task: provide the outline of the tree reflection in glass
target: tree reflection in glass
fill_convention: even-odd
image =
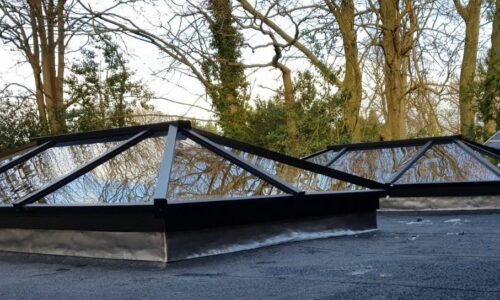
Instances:
[[[46,185],[61,176],[68,174],[73,170],[87,163],[91,160],[107,151],[118,144],[117,142],[109,142],[107,143],[101,143],[83,144],[67,146],[57,146],[47,149],[24,162],[0,174],[0,203],[12,203]]]
[[[373,149],[351,150],[346,152],[337,160],[333,163],[330,167],[341,171],[381,182],[389,181],[393,175],[397,173],[403,165],[407,163],[416,153],[420,147],[414,146],[410,146],[406,147],[400,147]]]
[[[359,190],[365,188],[348,182],[343,181],[321,174],[302,169],[286,164],[259,156],[235,149],[229,147],[225,147],[226,150],[230,151],[271,174],[275,175],[290,184],[296,187],[300,190],[311,192],[337,191],[354,190]]]
[[[2,166],[21,156],[30,151],[34,149],[36,147],[29,147],[27,148],[11,154],[9,155],[3,156],[5,157],[0,158],[0,166]]]
[[[409,183],[422,183],[445,182],[479,181],[498,180],[499,178],[492,172],[458,146],[455,144],[440,144],[434,146],[430,149],[407,171],[403,175],[397,182],[402,184]]]
[[[328,150],[328,151],[312,157],[307,159],[307,161],[324,166],[325,165],[333,159],[333,158],[337,153],[337,152],[332,150]]]
[[[283,194],[283,192],[270,184],[264,181],[222,157],[203,147],[197,143],[187,138],[177,140],[174,160],[171,172],[168,193],[168,199],[181,201],[192,200],[204,200],[237,197]]]
[[[54,204],[87,204],[110,203],[142,203],[152,201],[153,196],[165,145],[165,136],[148,138],[142,141],[76,179],[37,202],[39,204],[43,203]]]
[[[500,168],[500,157],[495,156],[491,155],[481,152],[474,150],[474,151],[477,155],[481,156],[487,160],[492,164],[497,167]]]

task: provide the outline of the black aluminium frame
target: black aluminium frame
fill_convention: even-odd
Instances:
[[[500,178],[500,169],[484,158],[475,151],[500,159],[500,150],[473,142],[465,139],[460,135],[449,136],[424,138],[389,141],[335,145],[329,146],[325,149],[302,158],[303,160],[307,160],[323,154],[329,151],[337,151],[338,153],[328,162],[324,166],[329,167],[344,154],[348,151],[367,150],[413,146],[422,146],[409,161],[402,166],[397,173],[392,176],[385,184],[390,196],[399,197],[443,196],[500,195],[500,180],[492,181],[487,181],[432,183],[418,183],[400,184],[396,183],[398,179],[420,159],[433,145],[440,144],[454,143],[461,149],[471,156],[487,169]]]
[[[0,174],[57,144],[79,143],[87,140],[102,141],[121,140],[120,144],[66,175],[51,182],[34,192],[24,197],[12,205],[0,205],[0,228],[69,229],[119,231],[154,231],[181,230],[266,221],[349,212],[372,211],[378,208],[378,198],[388,193],[383,184],[357,176],[338,171],[250,145],[191,128],[190,121],[176,121],[155,124],[33,139],[37,146],[1,167]],[[34,202],[109,160],[146,138],[162,133],[166,135],[166,143],[154,193],[153,204],[125,204],[45,205],[35,204]],[[248,197],[201,201],[177,202],[167,200],[169,178],[175,152],[175,142],[180,134],[189,138],[272,185],[285,192],[285,195]],[[355,184],[368,188],[368,190],[358,191],[307,193],[298,189],[279,178],[260,169],[222,147],[222,145],[233,147],[240,150]]]

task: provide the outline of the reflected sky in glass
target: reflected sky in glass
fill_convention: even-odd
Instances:
[[[498,180],[499,178],[456,144],[440,144],[432,146],[409,170],[408,169],[397,182],[401,184],[414,183],[454,182],[479,181]]]
[[[177,139],[174,161],[171,172],[168,193],[168,200],[186,201],[193,200],[205,200],[238,197],[284,194],[285,193],[275,187],[200,145],[189,138]]]
[[[44,186],[62,176],[67,174],[116,146],[119,142],[109,142],[105,143],[100,143],[84,144],[65,146],[55,146],[46,150],[0,174],[0,203],[12,203]]]
[[[111,159],[88,172],[87,173],[38,201],[37,204],[88,204],[115,203],[119,204],[152,202],[157,179],[162,159],[163,152],[165,145],[165,136],[147,138]]]
[[[374,149],[350,150],[346,152],[329,167],[348,173],[360,176],[369,179],[381,182],[387,182],[399,171],[401,167],[409,161],[417,152],[420,148],[420,146],[409,146],[407,147],[399,147]]]
[[[355,190],[364,189],[364,188],[351,183],[339,180],[331,177],[306,170],[249,153],[228,147],[225,147],[226,150],[230,151],[258,167],[276,176],[301,190],[311,192],[340,191]]]

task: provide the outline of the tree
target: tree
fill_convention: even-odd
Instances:
[[[71,74],[66,81],[68,100],[68,123],[71,131],[86,131],[106,128],[123,127],[135,124],[134,115],[139,110],[143,110],[141,114],[151,109],[147,102],[151,99],[152,94],[142,82],[133,80],[134,73],[127,67],[127,61],[116,43],[107,36],[97,43],[95,49],[81,49],[82,60],[73,64],[70,69]],[[97,54],[96,50],[102,52]]]
[[[8,89],[3,89],[0,94],[0,152],[10,148],[28,143],[31,137],[40,135],[40,126],[37,120],[37,112],[36,108],[28,94],[15,95]]]
[[[228,0],[189,0],[179,3],[166,1],[152,2],[133,1],[135,7],[144,3],[155,6],[158,17],[137,19],[110,8],[97,12],[86,6],[98,31],[128,35],[157,47],[165,59],[160,71],[165,80],[170,80],[173,71],[200,81],[211,101],[220,126],[226,134],[247,141],[248,124],[252,123],[257,112],[263,116],[264,106],[274,111],[279,121],[284,108],[286,124],[285,144],[300,145],[305,123],[301,123],[301,102],[298,98],[295,71],[303,71],[311,66],[324,78],[331,96],[336,93],[335,100],[327,102],[337,106],[321,113],[341,112],[338,122],[331,122],[324,126],[335,131],[335,140],[353,141],[368,137],[374,139],[373,130],[380,129],[379,139],[387,139],[456,133],[459,127],[458,116],[459,93],[455,81],[461,61],[456,59],[462,48],[460,16],[456,12],[456,3],[466,10],[470,5],[444,0],[399,1],[385,0],[372,1],[332,0],[299,1],[285,0],[232,1]],[[277,95],[268,101],[259,101],[258,109],[250,112],[251,90],[246,78],[256,69],[274,68],[280,71],[281,85],[275,89]],[[482,99],[492,99],[478,104],[479,118],[493,118],[488,113],[494,110],[492,97]],[[260,55],[242,57],[247,52],[272,53],[273,57],[263,61]],[[490,83],[485,95],[497,89]],[[482,58],[481,48],[477,57]],[[496,71],[491,69],[489,77]],[[292,146],[285,151],[296,148]],[[316,118],[325,121],[323,117]]]
[[[384,93],[385,99],[387,103],[387,110],[386,129],[383,135],[383,139],[400,139],[406,137],[407,98],[406,97],[408,86],[407,82],[410,52],[414,45],[414,34],[417,30],[416,16],[412,1],[408,0],[404,0],[404,5],[400,1],[386,0],[378,0],[379,6],[377,12],[380,21],[381,35],[380,46],[383,50],[384,60],[384,80],[385,84]]]
[[[484,134],[483,138],[487,138],[493,135],[498,130],[500,130],[500,0],[496,0],[494,7],[493,20],[491,38],[491,45],[487,62],[487,69],[483,83],[483,93],[479,99],[478,108],[479,116],[484,125]]]
[[[243,138],[246,125],[246,108],[247,97],[246,92],[247,84],[243,66],[239,63],[241,56],[242,37],[234,25],[234,19],[232,13],[232,6],[230,0],[210,0],[208,3],[208,11],[211,15],[205,14],[210,27],[211,37],[211,46],[216,50],[215,59],[207,59],[204,66],[204,75],[214,83],[206,90],[212,99],[212,103],[219,118],[219,122],[225,134],[230,137]]]
[[[166,0],[163,6],[158,8],[158,12],[161,16],[155,24],[150,18],[144,22],[149,25],[147,30],[136,21],[114,12],[116,6],[98,11],[94,11],[91,5],[84,6],[98,32],[112,32],[125,35],[154,46],[165,56],[168,66],[161,72],[170,75],[175,72],[195,79],[201,83],[205,89],[207,95],[211,98],[214,111],[219,119],[219,124],[227,135],[241,139],[245,138],[244,130],[248,96],[246,92],[247,85],[243,69],[239,61],[240,56],[241,36],[233,22],[231,2],[227,0],[213,0],[200,2],[189,1],[181,6]],[[179,26],[173,31],[170,23],[175,23]],[[166,24],[161,21],[169,20]]]
[[[246,46],[254,51],[259,48],[264,47],[271,46],[274,52],[274,54],[270,61],[266,63],[248,64],[239,63],[239,65],[245,68],[259,68],[272,67],[278,69],[281,73],[283,94],[278,96],[283,96],[285,113],[286,113],[286,130],[287,134],[286,139],[290,153],[295,155],[295,149],[298,149],[297,140],[297,128],[295,110],[295,99],[294,86],[291,69],[283,62],[283,51],[291,46],[291,43],[280,43],[272,30],[265,29],[261,21],[253,18],[249,18],[245,19],[241,18],[238,23],[241,28],[258,32],[264,36],[269,38],[270,42],[261,39],[262,43],[249,44]],[[258,108],[268,107],[271,109],[275,106],[259,103]]]
[[[249,122],[248,139],[251,143],[280,152],[301,156],[323,149],[328,145],[338,143],[344,143],[348,140],[343,131],[342,111],[341,104],[344,100],[337,92],[332,93],[332,88],[322,77],[318,78],[308,71],[298,73],[294,80],[294,88],[293,92],[295,101],[293,114],[296,127],[296,143],[292,145],[289,141],[288,118],[289,109],[286,105],[283,91],[267,101],[258,99],[254,110],[250,113]]]
[[[362,97],[362,77],[358,55],[357,40],[357,36],[354,22],[355,20],[355,10],[354,1],[348,0],[342,0],[339,5],[336,0],[324,0],[323,5],[307,5],[293,9],[288,9],[274,0],[269,1],[269,8],[266,13],[262,13],[246,0],[238,0],[244,10],[255,19],[260,21],[287,43],[300,51],[318,70],[323,75],[327,82],[336,86],[343,95],[342,97],[345,101],[341,105],[343,109],[344,128],[346,134],[353,137],[355,140],[359,140],[359,135],[358,120]],[[338,77],[338,71],[333,69],[315,53],[312,46],[308,45],[299,39],[301,35],[298,25],[306,21],[310,16],[311,12],[304,13],[304,18],[297,20],[291,15],[290,11],[295,10],[314,10],[318,8],[325,10],[332,14],[336,19],[343,42],[343,48],[345,59],[345,64],[344,68],[345,72],[343,80]],[[289,34],[277,23],[273,21],[269,15],[273,7],[277,7],[278,12],[275,14],[281,16],[287,16],[295,26],[295,36]],[[311,30],[313,35],[320,30]],[[334,30],[331,25],[328,30]]]
[[[35,86],[36,101],[39,121],[43,131],[57,134],[66,131],[65,116],[65,105],[63,99],[63,88],[65,65],[65,52],[68,40],[73,36],[71,32],[68,36],[67,31],[77,26],[77,22],[69,22],[69,15],[74,3],[63,0],[34,0],[18,1],[0,0],[0,38],[4,43],[12,45],[22,52],[32,69]]]
[[[303,156],[312,152],[325,148],[329,145],[347,143],[351,142],[351,136],[345,134],[345,120],[342,118],[344,114],[343,104],[346,100],[346,95],[341,93],[337,93],[336,89],[321,76],[316,76],[309,70],[304,72],[299,72],[295,80],[295,87],[294,91],[296,100],[295,113],[297,120],[299,150],[296,150],[298,156]]]
[[[360,134],[360,127],[358,122],[360,109],[362,98],[362,75],[359,58],[357,42],[357,34],[355,26],[355,6],[353,0],[342,0],[339,6],[335,0],[324,0],[329,10],[335,17],[342,37],[345,60],[345,73],[344,78],[340,87],[344,94],[346,99],[343,117],[345,124],[345,131],[352,136],[354,141],[359,141],[361,137]]]
[[[470,0],[465,7],[460,0],[453,0],[458,13],[465,23],[465,36],[462,62],[460,74],[459,93],[460,119],[460,129],[463,136],[474,139],[474,126],[475,112],[473,100],[474,98],[474,86],[477,64],[477,57],[479,37],[480,16],[481,10],[482,0]]]

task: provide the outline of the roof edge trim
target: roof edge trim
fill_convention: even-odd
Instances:
[[[429,141],[435,142],[450,141],[454,139],[463,139],[462,135],[452,135],[450,136],[428,137],[423,138],[409,139],[396,140],[386,141],[370,142],[362,143],[344,144],[332,145],[327,146],[327,149],[333,150],[337,150],[346,147],[350,150],[356,150],[377,148],[394,147],[409,146],[413,146],[417,144],[424,144]]]
[[[191,122],[188,120],[179,120],[175,121],[141,125],[128,127],[99,130],[86,132],[76,133],[72,133],[60,135],[52,136],[46,136],[33,138],[30,140],[39,144],[43,143],[47,141],[62,142],[69,142],[81,140],[96,139],[102,138],[122,136],[129,135],[133,135],[141,132],[147,130],[153,132],[163,131],[167,131],[170,125],[175,125],[179,128],[191,129]]]

